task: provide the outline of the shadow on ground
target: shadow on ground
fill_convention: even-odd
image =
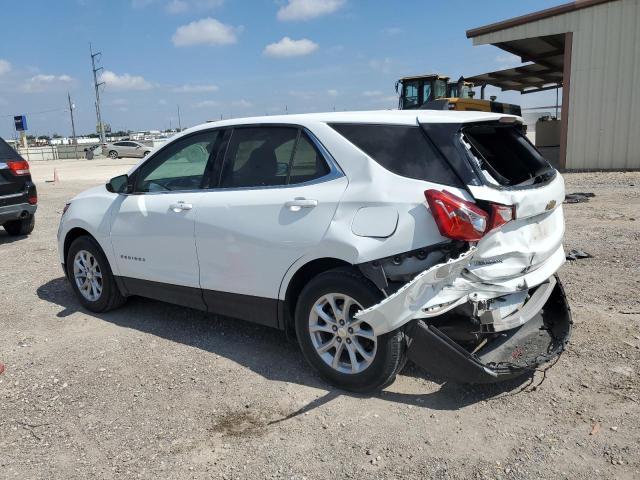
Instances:
[[[24,235],[14,236],[8,235],[0,225],[0,245],[2,245],[24,240],[28,238],[28,235]]]
[[[177,342],[225,357],[270,380],[290,382],[327,390],[325,395],[314,400],[299,410],[273,423],[284,421],[323,405],[340,396],[346,395],[358,398],[366,398],[370,396],[353,394],[332,387],[321,380],[306,363],[294,340],[287,339],[283,332],[263,326],[156,301],[135,297],[130,298],[125,306],[115,311],[102,314],[91,313],[83,309],[65,278],[61,277],[48,282],[37,289],[38,298],[63,307],[57,317],[65,317],[79,311],[110,323]],[[500,396],[518,394],[532,381],[532,377],[526,377],[498,384],[470,386],[446,382],[432,376],[409,363],[403,371],[402,375],[420,378],[437,383],[440,387],[437,391],[425,394],[410,394],[385,390],[375,395],[384,400],[441,410],[456,410],[468,405]]]

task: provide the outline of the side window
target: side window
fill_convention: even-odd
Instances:
[[[181,190],[194,190],[200,188],[207,163],[214,148],[219,131],[209,131],[190,136],[176,141],[166,147],[149,161],[143,164],[137,172],[135,192],[151,192]]]
[[[124,146],[125,144],[125,142],[117,142],[112,144],[115,146]]]
[[[384,168],[394,173],[405,177],[453,186],[459,186],[460,182],[450,166],[433,147],[420,127],[414,126],[390,125],[355,124],[331,124],[334,129]]]
[[[290,181],[291,184],[300,183],[316,179],[328,174],[330,170],[324,159],[310,140],[305,133],[301,133],[299,140],[296,146],[295,153],[291,166]]]
[[[248,127],[234,129],[227,150],[222,170],[220,186],[224,188],[252,187],[263,186],[286,185],[292,152],[298,132],[297,128],[279,127]]]

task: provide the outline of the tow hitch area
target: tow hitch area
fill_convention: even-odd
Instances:
[[[452,311],[442,316],[423,320],[417,320],[406,330],[410,340],[408,356],[416,364],[427,371],[445,379],[463,383],[492,383],[519,376],[532,371],[539,366],[558,357],[565,349],[570,337],[572,325],[570,309],[560,280],[555,276],[555,282],[550,282],[552,290],[548,295],[544,304],[527,322],[515,328],[498,332],[483,332],[479,329],[474,329],[472,323],[463,314]]]

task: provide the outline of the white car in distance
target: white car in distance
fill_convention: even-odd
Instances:
[[[390,384],[408,359],[436,375],[462,382],[493,382],[527,373],[563,352],[571,332],[571,314],[556,271],[564,262],[563,179],[524,137],[519,117],[488,113],[416,110],[310,114],[238,119],[205,124],[187,130],[140,162],[128,173],[78,195],[65,206],[58,233],[60,262],[79,300],[89,311],[102,312],[121,306],[129,295],[139,295],[295,332],[305,358],[329,383],[353,391],[372,391]]]

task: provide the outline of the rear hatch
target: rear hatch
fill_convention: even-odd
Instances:
[[[28,192],[32,186],[31,179],[27,165],[27,174],[22,168],[15,171],[11,169],[12,162],[24,162],[24,159],[9,145],[0,137],[0,207],[20,203],[24,203]],[[12,165],[19,165],[15,163]]]
[[[520,123],[514,123],[515,117],[505,117],[504,121],[496,121],[451,125],[421,125],[465,183],[469,192],[478,206],[488,211],[492,204],[508,206],[511,211],[511,218],[502,226],[485,234],[477,244],[477,251],[467,269],[469,275],[476,280],[489,283],[520,277],[545,265],[539,280],[543,281],[556,270],[564,260],[562,241],[564,230],[562,203],[564,199],[564,183],[562,178],[539,153],[523,134]]]

